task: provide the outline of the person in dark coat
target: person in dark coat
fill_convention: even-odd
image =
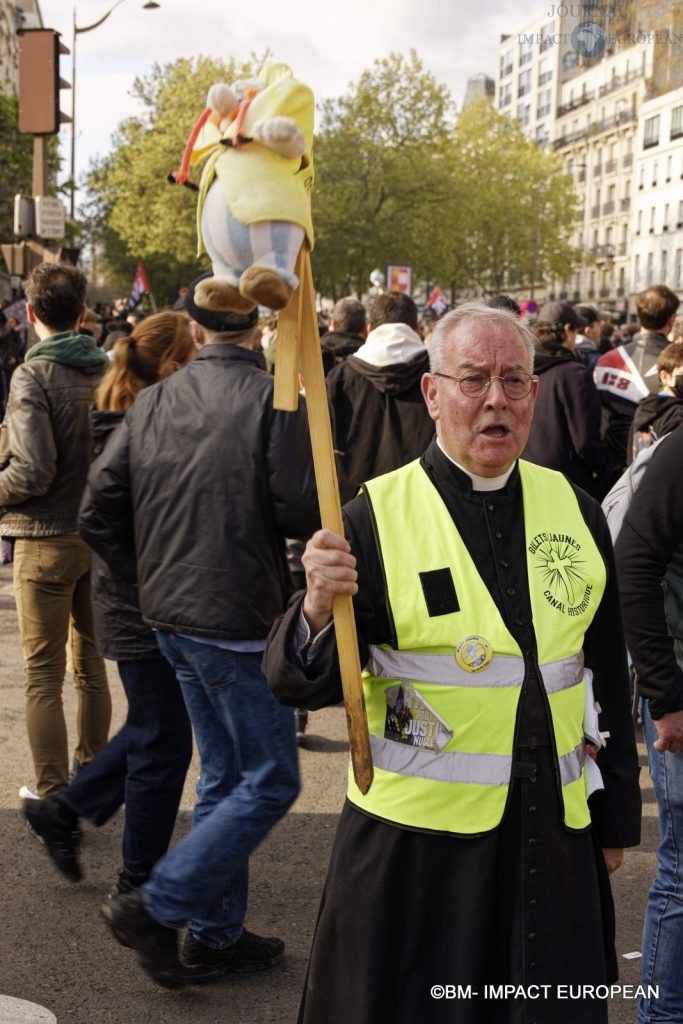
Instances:
[[[260,937],[245,929],[250,855],[299,794],[299,777],[294,714],[276,703],[261,674],[262,653],[272,623],[285,606],[289,592],[283,539],[310,536],[320,522],[304,400],[293,413],[273,409],[273,378],[261,368],[253,347],[258,311],[242,314],[205,309],[194,302],[195,288],[210,275],[201,275],[188,290],[185,302],[195,336],[204,342],[200,352],[184,370],[142,391],[96,464],[88,481],[92,504],[87,541],[113,569],[130,559],[136,564],[140,608],[145,622],[155,629],[158,646],[175,671],[188,710],[201,761],[192,829],[156,864],[148,881],[135,892],[115,895],[102,910],[117,941],[135,950],[141,966],[159,983],[171,988],[230,971],[263,969],[280,961],[285,943],[277,937]],[[177,932],[186,926],[180,960]]]
[[[9,392],[11,378],[16,368],[23,360],[23,353],[18,320],[14,317],[8,317],[5,321],[0,332],[0,421],[3,416]]]
[[[657,359],[669,342],[668,334],[673,327],[680,301],[676,293],[665,285],[654,285],[637,295],[636,306],[641,330],[631,340],[600,356],[595,367],[594,378],[602,403],[602,435],[611,450],[616,469],[620,474],[628,461],[628,439],[637,404],[649,394],[655,394],[659,389],[656,366]]]
[[[657,850],[657,872],[648,895],[643,931],[642,984],[645,988],[640,1006],[639,1021],[653,1023],[682,1020],[683,917],[680,910],[683,879],[683,478],[683,424],[665,436],[655,451],[627,510],[615,546],[626,637],[639,680],[644,735],[647,746],[649,769],[658,812],[660,844]]]
[[[321,346],[324,356],[333,357],[332,366],[337,365],[349,356],[355,354],[365,341],[366,335],[366,309],[360,301],[351,297],[344,297],[336,303],[332,312],[329,328],[321,337]]]
[[[538,385],[532,376],[533,344],[526,328],[512,315],[472,303],[444,316],[432,335],[424,394],[438,434],[420,460],[371,483],[344,508],[345,539],[325,530],[313,535],[304,557],[308,590],[294,600],[272,632],[263,665],[270,687],[282,703],[314,709],[337,702],[342,695],[334,630],[329,625],[333,595],[353,593],[375,777],[367,796],[349,781],[315,933],[298,1024],[371,1024],[389,1019],[394,1024],[530,1024],[571,1024],[606,1024],[605,998],[558,998],[558,984],[597,985],[616,978],[614,916],[608,874],[621,864],[622,848],[639,842],[638,761],[630,712],[628,675],[610,537],[598,503],[559,475],[520,461]],[[576,790],[588,805],[590,824],[576,830],[563,824],[562,770],[557,767],[550,702],[574,700],[577,715],[590,706],[584,662],[610,739],[596,755],[605,790]],[[507,798],[500,819],[479,825],[480,806],[492,798],[495,782],[476,784],[501,754],[486,753],[506,729],[515,764],[506,765]],[[522,654],[519,701],[492,727],[509,695],[510,662],[493,651],[499,616]],[[565,660],[553,661],[559,631],[574,630],[577,616],[587,615],[576,673]],[[490,986],[547,984],[545,999],[495,998]],[[571,593],[567,572],[584,578],[569,607],[557,595]],[[586,584],[589,561],[605,583],[601,595]],[[545,675],[543,646],[562,676],[551,685]],[[448,554],[442,546],[453,532],[464,544]],[[540,481],[534,499],[524,497],[532,476]],[[445,997],[447,986],[462,986],[457,1002]],[[579,733],[594,731],[585,717]]]
[[[574,483],[599,500],[604,497],[614,480],[615,474],[610,452],[600,436],[601,411],[600,402],[590,371],[575,356],[575,342],[578,329],[587,324],[568,303],[549,302],[541,310],[533,330],[537,338],[534,371],[539,377],[539,392],[527,445],[523,457],[537,464],[561,471]]]
[[[368,314],[370,331],[363,346],[331,371],[326,380],[340,493],[342,504],[352,498],[364,480],[402,466],[421,453],[433,436],[434,429],[421,396],[420,381],[428,366],[428,352],[417,332],[418,320],[417,306],[409,296],[396,292],[387,292],[373,298],[369,303]]]
[[[23,810],[33,830],[43,839],[46,849],[61,872],[73,881],[80,880],[78,819],[84,818],[99,827],[104,824],[125,804],[126,811],[122,845],[123,865],[114,893],[128,892],[145,883],[154,865],[168,849],[192,752],[191,726],[175,674],[159,650],[153,631],[143,622],[138,603],[134,564],[125,576],[109,569],[100,557],[94,554],[91,579],[95,641],[99,654],[116,661],[129,706],[124,726],[57,796],[44,800],[26,800]],[[141,390],[186,365],[197,352],[186,318],[177,313],[163,312],[147,318],[115,346],[112,364],[96,394],[96,408],[91,415],[96,456],[100,454]],[[92,509],[87,485],[79,514],[79,533],[87,543]]]
[[[676,428],[683,420],[683,344],[671,343],[661,353],[656,362],[660,385],[659,391],[645,398],[637,405],[629,438],[629,463],[636,457],[640,450]]]

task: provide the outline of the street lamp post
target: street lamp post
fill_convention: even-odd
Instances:
[[[126,0],[117,0],[102,17],[90,25],[79,27],[76,23],[76,9],[73,10],[72,53],[72,87],[71,128],[70,177],[71,181],[70,218],[73,223],[75,217],[75,202],[76,184],[75,180],[76,168],[75,164],[76,142],[76,47],[78,35],[94,30],[106,22],[115,9]],[[153,0],[148,0],[143,5],[143,9],[156,9],[161,5]]]

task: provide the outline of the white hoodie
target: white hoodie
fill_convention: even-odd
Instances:
[[[370,332],[367,336],[365,343],[354,353],[354,357],[377,367],[394,365],[409,362],[425,351],[425,346],[420,337],[414,330],[404,323],[388,323],[381,325]]]

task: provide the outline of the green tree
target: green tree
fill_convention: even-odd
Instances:
[[[88,240],[102,252],[102,263],[109,272],[112,284],[122,288],[127,280],[129,286],[138,260],[143,260],[159,303],[171,302],[176,296],[179,285],[188,282],[201,269],[197,259],[196,214],[196,192],[167,184],[168,173],[179,166],[185,143],[196,118],[204,108],[211,83],[253,76],[268,55],[241,63],[204,58],[181,59],[163,66],[155,65],[149,75],[135,80],[132,91],[142,108],[141,114],[119,124],[110,155],[92,165],[87,181],[88,195],[85,224]]]
[[[374,63],[343,96],[321,103],[321,123],[314,150],[316,183],[312,197],[316,245],[312,256],[317,287],[333,297],[352,288],[366,292],[371,269],[389,263],[407,263],[413,266],[414,278],[432,278],[442,266],[447,250],[438,228],[441,207],[448,199],[450,177],[446,158],[452,109],[449,92],[426,70],[414,50],[407,57],[395,53]]]
[[[0,95],[0,165],[3,169],[0,187],[0,241],[9,243],[13,237],[13,207],[15,194],[32,195],[33,136],[18,133],[18,102],[16,96]],[[53,181],[59,166],[56,137],[48,142],[48,172]]]
[[[516,286],[532,289],[544,280],[566,278],[582,253],[569,243],[577,215],[578,201],[571,179],[564,171],[562,159],[526,138],[518,122],[498,113],[487,101],[480,100],[467,107],[459,116],[452,139],[451,168],[458,202],[447,207],[444,226],[454,241],[449,263],[449,273],[459,291],[489,293]]]

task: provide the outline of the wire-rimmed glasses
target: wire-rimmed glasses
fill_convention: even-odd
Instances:
[[[526,398],[531,392],[533,383],[538,381],[538,377],[522,371],[512,371],[502,376],[479,372],[473,372],[459,376],[455,376],[435,371],[434,376],[441,377],[458,382],[463,393],[468,397],[480,397],[487,393],[493,380],[500,380],[505,394],[511,400],[520,400]]]

